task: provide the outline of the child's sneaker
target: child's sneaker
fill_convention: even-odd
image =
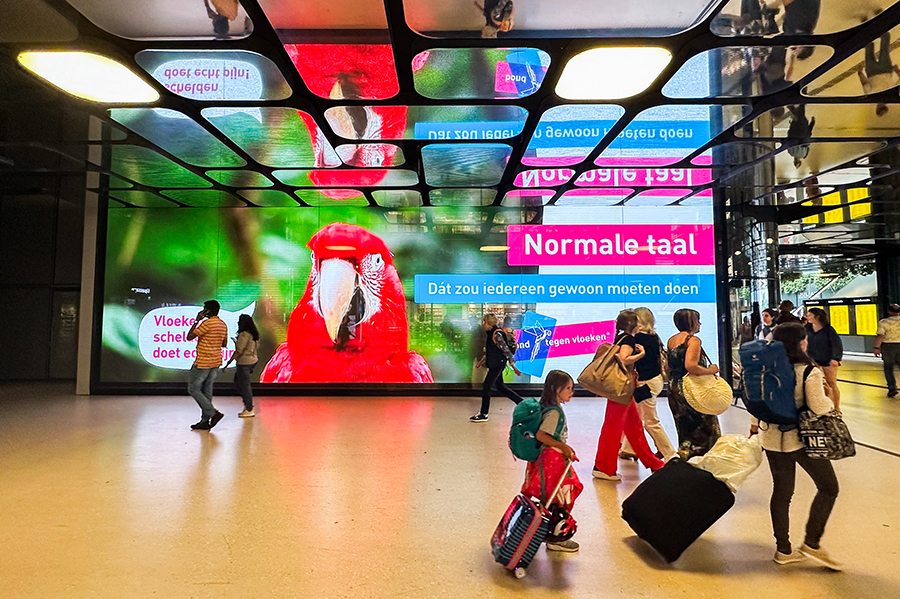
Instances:
[[[579,549],[579,544],[573,540],[569,539],[569,540],[562,541],[554,543],[549,542],[546,544],[547,550],[553,551],[568,552],[577,552]]]
[[[237,415],[241,418],[245,418],[254,417],[256,413],[252,410],[246,410],[246,409],[242,411]]]
[[[592,472],[592,476],[597,479],[603,480],[614,481],[621,481],[621,476],[617,474],[610,475],[603,472],[595,468],[594,468]]]
[[[472,422],[487,422],[489,419],[488,415],[479,413],[473,416],[468,419]]]
[[[772,560],[779,565],[785,565],[800,562],[805,560],[806,556],[798,550],[794,550],[788,555],[777,550]]]
[[[833,558],[822,548],[814,549],[803,543],[799,551],[806,556],[817,561],[828,568],[834,571],[842,571],[842,565]]]

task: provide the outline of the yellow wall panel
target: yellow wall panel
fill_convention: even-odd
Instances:
[[[831,323],[837,333],[843,335],[850,335],[849,306],[845,305],[834,305],[830,306],[829,315]]]
[[[874,304],[861,304],[855,306],[856,316],[856,335],[867,335],[872,336],[876,335],[877,329],[877,306]]]

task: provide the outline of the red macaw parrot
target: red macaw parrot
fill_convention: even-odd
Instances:
[[[409,334],[404,292],[390,252],[382,239],[360,226],[334,222],[317,232],[307,245],[312,251],[312,266],[304,294],[289,318],[286,343],[281,344],[262,372],[259,382],[352,382],[395,383],[434,382],[430,369],[422,356],[408,349]]]

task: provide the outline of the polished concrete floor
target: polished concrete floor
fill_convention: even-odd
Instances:
[[[632,463],[621,465],[622,483],[592,481],[589,472],[604,409],[603,400],[576,397],[568,407],[571,441],[583,460],[575,468],[587,487],[575,506],[581,552],[554,556],[541,549],[524,579],[517,580],[492,561],[488,538],[521,483],[525,463],[514,461],[505,446],[512,403],[496,398],[490,423],[473,425],[466,420],[478,408],[475,398],[258,398],[259,414],[255,419],[237,419],[240,402],[235,396],[216,399],[227,416],[212,433],[190,431],[199,411],[189,397],[75,397],[68,386],[3,385],[0,396],[0,598],[161,597],[313,597],[317,598],[546,597],[879,599],[900,598],[900,456],[860,446],[857,457],[835,463],[842,489],[822,545],[846,563],[844,573],[832,573],[809,563],[780,567],[770,561],[774,549],[768,514],[770,479],[765,463],[739,490],[736,505],[672,566],[636,538],[620,516],[620,503],[648,472]],[[858,441],[890,450],[900,450],[900,401],[887,400],[882,389],[847,383],[844,387],[845,415]],[[799,544],[813,486],[801,473],[793,508],[793,539]],[[733,408],[721,419],[727,432],[746,431],[747,413]],[[671,415],[662,409],[663,422],[671,432]]]

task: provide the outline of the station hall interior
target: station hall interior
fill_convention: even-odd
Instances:
[[[4,0],[0,18],[0,306],[5,332],[0,357],[0,598],[139,597],[629,597],[900,598],[899,545],[900,402],[884,375],[879,324],[900,296],[900,5],[892,0],[383,0]],[[697,311],[703,348],[735,391],[734,405],[719,416],[722,434],[749,435],[739,347],[757,337],[766,310],[786,303],[797,318],[822,308],[841,343],[840,410],[856,444],[856,457],[832,462],[841,488],[821,544],[844,565],[839,573],[812,562],[777,565],[769,509],[772,481],[766,459],[735,493],[735,505],[671,564],[637,536],[622,516],[622,504],[652,472],[636,461],[618,460],[619,482],[592,477],[592,463],[608,400],[578,386],[564,413],[583,491],[575,505],[577,553],[540,549],[521,580],[494,560],[491,536],[522,484],[526,466],[508,448],[514,403],[494,392],[488,422],[472,424],[482,405],[486,314],[508,331],[516,367],[500,375],[511,390],[538,398],[549,371],[562,370],[577,378],[601,343],[611,342],[620,310],[648,307],[662,341],[678,333],[672,317],[682,307]],[[216,373],[214,430],[191,430],[200,410],[187,388],[199,352],[188,331],[211,298],[228,330],[222,361],[235,357],[239,317],[250,314],[258,331],[258,362],[252,371],[253,417],[244,417],[233,364]],[[791,508],[792,541],[799,547],[815,485],[801,472]],[[673,441],[678,435],[665,390],[656,404],[662,428]]]

